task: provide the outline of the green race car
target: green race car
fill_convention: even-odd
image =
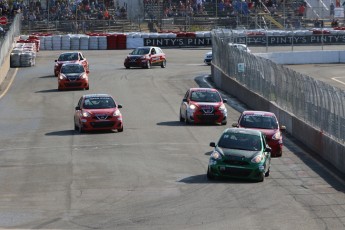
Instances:
[[[260,182],[264,181],[265,177],[269,176],[271,161],[271,148],[266,143],[265,135],[261,131],[242,128],[227,128],[222,134],[217,144],[211,141],[210,146],[215,148],[214,149],[210,156],[207,173],[207,177],[210,181],[217,177],[230,178],[240,178],[254,180]]]

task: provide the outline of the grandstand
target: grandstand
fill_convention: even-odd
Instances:
[[[205,0],[132,0],[128,1],[118,0],[114,1],[108,0],[85,0],[81,1],[59,0],[51,0],[47,1],[33,0],[26,4],[10,1],[8,7],[3,6],[5,1],[0,1],[1,14],[11,18],[18,12],[23,13],[22,33],[27,34],[34,32],[61,33],[88,33],[146,31],[154,32],[169,31],[200,31],[211,30],[215,28],[227,28],[234,29],[238,28],[255,29],[298,29],[315,27],[315,19],[322,20],[324,27],[329,27],[331,22],[329,5],[333,0]],[[336,7],[340,5],[340,0],[335,0]],[[304,13],[300,12],[302,4],[305,8]],[[341,24],[344,18],[339,18]]]

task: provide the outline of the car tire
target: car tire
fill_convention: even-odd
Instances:
[[[181,112],[180,110],[180,114],[179,118],[180,122],[184,122],[185,120],[182,116]]]
[[[83,129],[81,124],[79,124],[78,129],[79,133],[84,133],[84,129]]]
[[[258,182],[263,182],[265,177],[265,173],[263,172],[262,172],[259,177],[257,181]]]
[[[208,167],[207,174],[206,175],[208,180],[215,180],[215,176],[213,175],[212,174],[209,169]]]
[[[226,125],[227,124],[227,120],[226,120],[222,122],[221,125]]]
[[[146,69],[150,69],[151,67],[151,63],[152,62],[148,61],[147,60]]]
[[[89,90],[89,86],[88,85],[85,89],[85,90]]]
[[[77,131],[78,131],[78,127],[75,122],[74,120],[74,130]]]
[[[166,60],[164,60],[161,65],[161,68],[165,68],[166,66]]]
[[[191,123],[188,118],[187,112],[186,111],[184,122],[185,120],[185,124],[189,125]]]
[[[123,132],[124,129],[123,126],[119,129],[116,130],[119,132]]]
[[[268,177],[270,174],[270,167],[265,174],[265,177]]]
[[[125,66],[126,69],[130,69],[130,66]]]

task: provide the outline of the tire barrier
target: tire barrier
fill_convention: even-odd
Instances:
[[[15,45],[15,46],[11,52],[10,57],[10,66],[11,68],[24,67],[30,67],[35,65],[36,53],[38,49],[36,44],[37,44],[35,40],[33,38],[29,38],[24,40],[20,39]]]

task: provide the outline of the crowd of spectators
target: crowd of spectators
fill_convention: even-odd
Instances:
[[[26,1],[22,0],[18,1],[0,0],[0,16],[5,16],[9,18],[13,18],[17,12],[23,12],[23,21],[40,21],[47,20],[51,21],[58,20],[93,19],[104,20],[120,18],[127,18],[127,11],[126,6],[119,7],[114,7],[114,1],[110,0],[80,0],[76,1],[64,0],[47,0],[47,6],[43,8],[40,0]],[[110,13],[110,9],[115,9],[114,13]]]
[[[98,0],[84,0],[77,2],[72,3],[67,0],[50,0],[49,12],[49,16],[50,20],[76,20],[74,19],[83,20],[90,20],[94,19],[101,20],[109,20],[119,18],[127,18],[125,6],[117,7],[115,11],[115,14],[111,14],[109,8],[114,9],[113,1],[109,0],[100,1]]]
[[[161,1],[163,4],[163,18],[175,17],[196,16],[202,16],[207,15],[211,16],[226,17],[237,16],[241,15],[246,16],[255,14],[257,12],[264,12],[269,13],[273,16],[278,15],[278,11],[283,11],[285,0],[166,0],[162,1],[158,0],[144,0],[144,5],[149,18],[153,19],[158,15],[153,15],[149,12],[153,5],[159,4]],[[291,3],[286,10],[290,10],[294,11],[294,15],[300,17],[305,17],[306,9],[306,2],[302,0],[291,1]]]
[[[254,12],[259,8],[264,8],[264,10],[269,12],[274,15],[281,4],[278,0],[267,0],[263,1],[257,0],[217,0],[219,1],[211,0],[169,0],[167,1],[163,1],[164,7],[164,12],[163,14],[165,18],[174,17],[197,16],[201,16],[206,15],[224,17],[222,16],[227,16],[248,15]],[[158,4],[159,0],[144,0],[144,5],[148,7],[145,8],[149,9],[153,4]]]

